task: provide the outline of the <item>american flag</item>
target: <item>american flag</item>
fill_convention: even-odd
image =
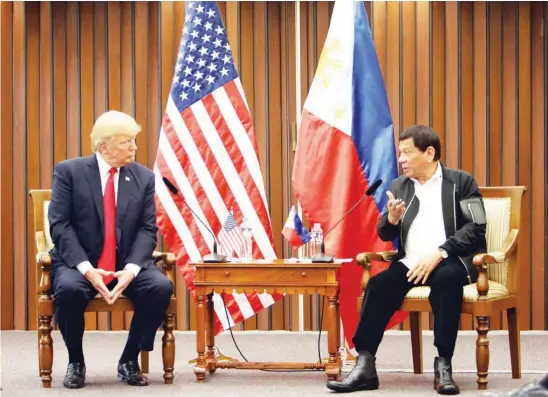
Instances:
[[[179,197],[171,195],[161,179],[166,176],[178,189],[188,204],[217,236],[232,207],[235,221],[240,222],[245,216],[251,224],[254,242],[253,253],[255,258],[276,259],[264,184],[258,158],[258,152],[253,124],[241,83],[233,61],[230,44],[216,2],[201,2],[186,2],[185,19],[171,89],[161,127],[155,166],[156,186],[157,223],[166,243],[177,259],[177,265],[193,297],[195,269],[188,262],[199,262],[204,255],[212,252],[213,237]],[[233,326],[271,305],[283,296],[254,293],[225,295],[225,302],[231,318],[227,319],[223,302],[218,294],[214,294],[215,322],[215,333]]]
[[[221,246],[225,249],[224,253],[226,254],[229,248],[233,252],[235,252],[239,257],[240,248],[244,243],[244,239],[243,235],[236,222],[233,216],[232,212],[230,212],[219,233],[217,238]]]

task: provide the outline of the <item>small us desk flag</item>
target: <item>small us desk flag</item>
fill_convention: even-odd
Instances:
[[[276,259],[264,184],[258,158],[254,128],[241,83],[233,61],[231,49],[217,3],[199,1],[186,3],[184,24],[172,84],[160,130],[158,150],[155,164],[157,217],[158,226],[171,252],[175,254],[178,268],[194,297],[194,269],[188,262],[200,261],[203,256],[212,252],[213,240],[211,235],[189,210],[181,198],[171,195],[162,181],[162,177],[168,177],[179,190],[188,204],[217,236],[229,214],[229,209],[234,207],[234,218],[239,225],[245,216],[251,224],[254,241],[254,258]],[[225,315],[223,301],[219,295],[214,294],[215,322],[215,333],[225,330],[271,305],[282,296],[256,293],[236,294],[224,296],[230,318]]]

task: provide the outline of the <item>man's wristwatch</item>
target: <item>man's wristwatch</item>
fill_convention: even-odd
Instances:
[[[443,259],[447,259],[448,255],[447,251],[443,250],[445,249],[439,248],[440,253]]]

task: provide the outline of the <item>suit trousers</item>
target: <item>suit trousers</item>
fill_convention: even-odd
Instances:
[[[152,351],[155,335],[164,318],[174,287],[164,274],[155,265],[147,269],[142,269],[126,288],[123,295],[131,300],[135,308],[129,332],[128,341],[136,346],[142,351]],[[52,278],[54,302],[55,319],[68,349],[81,347],[85,325],[84,314],[86,306],[98,293],[89,281],[76,269],[61,264],[52,267]],[[113,289],[119,279],[115,278],[106,286],[109,290]]]
[[[394,313],[398,310],[410,289],[423,284],[414,284],[415,280],[409,282],[406,275],[409,270],[402,262],[397,261],[392,263],[386,270],[377,274],[370,279],[366,288],[359,322],[353,340],[357,352],[367,351],[375,355],[383,337],[385,329]],[[440,356],[450,359],[453,355],[458,331],[461,312],[463,293],[463,286],[468,283],[466,270],[463,263],[457,258],[450,257],[443,260],[430,275],[425,284],[431,287],[429,298],[434,317],[434,344],[437,348]]]

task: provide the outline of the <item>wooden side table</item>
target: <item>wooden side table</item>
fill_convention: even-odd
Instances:
[[[213,374],[217,368],[252,369],[310,369],[325,370],[328,380],[335,380],[340,372],[341,364],[337,354],[340,342],[340,333],[338,295],[338,284],[335,271],[343,264],[341,262],[329,263],[296,263],[281,259],[272,261],[258,260],[242,263],[191,263],[196,267],[195,280],[197,307],[197,328],[196,333],[198,358],[194,370],[198,382],[205,381],[206,370]],[[271,293],[275,292],[290,294],[310,294],[317,293],[328,297],[327,320],[329,358],[327,363],[321,362],[306,363],[292,362],[240,362],[235,360],[230,362],[217,362],[213,348],[215,343],[213,328],[214,320],[213,293],[224,293],[231,294],[234,290],[239,293],[256,291],[258,293],[266,292]],[[205,348],[207,343],[207,354]]]

